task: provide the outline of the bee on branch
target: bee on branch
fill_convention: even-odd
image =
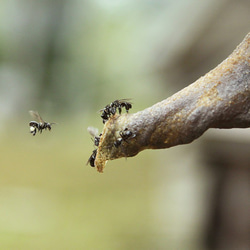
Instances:
[[[95,146],[97,147],[99,146],[100,138],[102,134],[100,133],[98,136],[98,129],[90,126],[90,127],[87,128],[87,129],[90,134],[94,139],[93,140]],[[88,160],[86,165],[90,164],[91,167],[95,167],[95,165],[94,164],[97,152],[97,149],[94,149],[89,159]]]
[[[95,167],[95,164],[94,164],[97,152],[97,149],[93,150],[93,151],[89,159],[88,160],[86,165],[90,164],[91,167]]]
[[[132,108],[132,103],[128,101],[130,100],[128,99],[123,99],[119,100],[116,100],[107,105],[102,109],[100,110],[101,114],[101,118],[103,119],[103,123],[107,123],[106,122],[111,116],[116,114],[117,111],[117,109],[120,115],[122,111],[122,108],[126,108],[125,109],[128,114],[128,110]]]
[[[122,141],[124,141],[128,143],[128,140],[133,138],[137,135],[135,134],[129,130],[127,129],[129,128],[125,128],[124,130],[119,132],[120,138],[119,138],[114,142],[114,146],[117,148],[121,145]]]
[[[119,99],[121,100],[116,100],[107,105],[101,110],[100,109],[101,115],[102,120],[103,118],[103,123],[107,122],[111,116],[114,116],[117,112],[120,114],[122,113],[122,109],[124,108],[128,114],[129,109],[133,108],[132,107],[132,103],[128,101],[130,100],[128,99]],[[135,137],[135,134],[134,134],[126,128],[125,130],[119,133],[120,137],[114,142],[114,146],[117,147],[121,146],[122,141],[126,141],[131,138]],[[93,127],[88,127],[87,129],[93,138],[94,146],[99,147],[100,140],[102,135],[102,133],[101,132],[98,136],[98,129]],[[93,151],[87,162],[87,165],[90,164],[90,166],[95,167],[95,161],[98,149],[97,148],[93,150]]]
[[[94,144],[94,145],[98,147],[99,146],[100,138],[102,134],[101,132],[98,136],[98,129],[91,126],[87,128],[87,129],[90,134],[94,139],[93,138]]]

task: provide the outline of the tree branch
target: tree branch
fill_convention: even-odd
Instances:
[[[189,143],[201,136],[208,128],[245,128],[250,126],[250,32],[231,55],[214,69],[212,70],[192,84],[178,92],[172,96],[142,111],[132,114],[116,114],[110,117],[104,126],[95,161],[95,165],[98,171],[102,172],[107,160],[116,159],[122,157],[130,157],[134,156],[144,149],[160,149]],[[130,131],[133,136],[123,141],[117,148],[114,144],[121,135],[120,133],[125,130]]]

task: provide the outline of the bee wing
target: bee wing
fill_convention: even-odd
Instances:
[[[131,98],[123,98],[125,99],[120,99],[117,101],[122,102],[127,102],[131,104],[132,104],[131,100],[133,99]]]
[[[119,100],[123,101],[131,101],[133,99],[131,98],[124,98]]]
[[[30,110],[29,112],[31,116],[37,120],[38,121],[42,123],[44,123],[44,121],[37,111],[34,111]]]
[[[91,126],[87,128],[88,131],[92,137],[94,137],[98,135],[98,129],[94,127]]]

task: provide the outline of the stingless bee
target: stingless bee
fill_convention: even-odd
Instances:
[[[116,100],[109,105],[114,109],[115,109],[115,113],[117,108],[119,113],[120,115],[123,107],[125,107],[126,112],[128,113],[128,110],[132,108],[132,103],[127,101],[131,100],[129,99],[123,99],[119,100]]]
[[[100,109],[101,115],[102,120],[103,118],[103,123],[104,123],[108,120],[111,115],[115,115],[117,110],[117,108],[120,115],[122,111],[123,106],[128,114],[128,110],[132,108],[132,103],[129,102],[130,99],[119,99],[121,100],[116,100],[107,105],[101,110]]]
[[[98,129],[90,126],[90,127],[87,128],[87,129],[90,134],[94,139],[93,138],[94,144],[97,148],[99,146],[100,138],[102,135],[102,134],[101,132],[98,137],[98,133]],[[97,149],[94,149],[92,153],[88,160],[86,165],[90,164],[91,167],[95,167],[95,165],[94,165],[97,152]]]
[[[51,125],[56,123],[48,123],[44,121],[37,111],[29,111],[30,115],[38,121],[30,121],[29,123],[30,129],[30,133],[34,135],[32,136],[35,136],[37,131],[41,133],[43,129],[48,130],[46,129],[51,130]]]
[[[99,146],[100,138],[102,134],[101,132],[99,135],[100,136],[96,136],[98,135],[98,129],[90,126],[90,127],[87,128],[87,129],[90,134],[94,139],[93,138],[94,144],[94,145],[98,147]]]
[[[128,139],[131,139],[135,137],[137,135],[135,134],[129,130],[127,129],[129,128],[125,128],[122,132],[121,130],[119,134],[120,135],[120,139],[119,137],[114,143],[114,145],[117,149],[121,144],[123,140],[124,141],[128,143]]]
[[[91,167],[95,167],[95,165],[94,164],[97,152],[97,149],[93,150],[93,151],[89,159],[88,160],[86,165],[90,164]]]

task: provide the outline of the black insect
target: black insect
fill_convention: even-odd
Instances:
[[[93,127],[88,127],[87,129],[88,131],[94,139],[93,138],[94,144],[94,145],[98,147],[99,146],[100,138],[102,134],[101,132],[99,135],[100,136],[96,136],[98,135],[98,129]]]
[[[30,115],[38,121],[30,121],[29,123],[30,129],[30,133],[32,133],[34,137],[35,136],[37,131],[41,133],[43,129],[48,130],[46,129],[51,130],[51,125],[56,123],[48,123],[44,121],[37,111],[29,111]]]
[[[125,108],[126,112],[128,112],[128,110],[132,108],[132,104],[129,102],[127,101],[130,99],[123,99],[119,100],[116,100],[105,106],[100,112],[102,112],[101,117],[103,119],[103,123],[105,123],[111,116],[116,114],[117,110],[117,108],[120,115],[122,111],[122,108]]]
[[[118,138],[114,143],[114,145],[117,149],[121,144],[123,139],[122,138]]]
[[[115,113],[117,108],[120,115],[122,111],[122,109],[124,106],[126,111],[128,114],[128,110],[132,108],[132,103],[128,102],[129,99],[123,99],[119,100],[116,100],[110,104],[111,107],[115,109]]]
[[[120,139],[119,137],[114,143],[114,146],[118,148],[121,144],[123,140],[124,141],[128,143],[128,139],[131,139],[135,137],[137,135],[135,134],[129,130],[127,129],[129,128],[125,128],[122,132],[121,130],[119,134],[120,135]]]
[[[112,109],[111,110],[110,105],[107,105],[104,107],[105,108],[99,111],[102,112],[101,117],[103,119],[103,123],[107,123],[105,122],[108,121],[109,117],[113,114]]]
[[[91,167],[95,167],[95,165],[94,165],[97,152],[97,149],[93,150],[93,151],[90,157],[87,162],[87,166],[89,163]]]

